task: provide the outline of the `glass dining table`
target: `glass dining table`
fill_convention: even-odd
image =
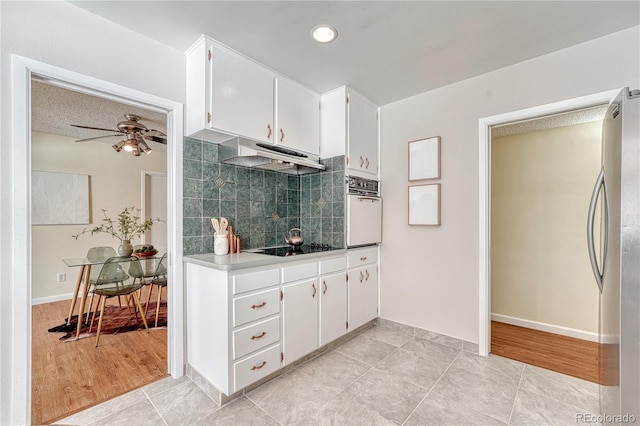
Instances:
[[[88,311],[86,317],[84,316],[85,312],[87,297],[89,292],[91,271],[92,267],[101,267],[106,263],[107,259],[101,260],[94,260],[92,261],[87,258],[67,258],[62,261],[69,267],[80,267],[76,284],[67,319],[67,326],[71,323],[72,316],[77,303],[78,296],[82,287],[81,299],[78,314],[78,319],[76,331],[76,339],[79,338],[81,328],[83,323],[88,322],[89,313]],[[143,279],[152,278],[155,271],[156,262],[159,258],[155,256],[148,256],[139,258],[144,276]],[[88,309],[90,312],[91,307],[89,305]]]

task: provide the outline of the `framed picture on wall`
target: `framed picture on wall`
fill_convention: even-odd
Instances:
[[[408,187],[408,221],[409,225],[421,225],[440,226],[440,184],[439,184],[416,185]]]
[[[408,159],[409,165],[408,169],[409,177],[409,181],[413,181],[431,179],[436,179],[440,178],[440,145],[441,139],[439,135],[434,137],[408,142]]]

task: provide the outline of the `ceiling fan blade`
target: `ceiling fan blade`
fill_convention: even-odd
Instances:
[[[150,133],[154,132],[156,136],[162,136],[166,137],[167,136],[164,132],[154,129],[145,129],[141,132],[146,133]]]
[[[94,140],[103,138],[112,137],[122,137],[122,135],[120,134],[113,134],[109,135],[106,135],[88,138],[77,140],[74,142],[82,142]]]
[[[107,129],[94,127],[78,125],[71,124],[71,126],[79,128],[95,130],[99,130],[111,132],[124,133],[117,130],[111,129]]]
[[[159,143],[163,144],[167,144],[167,141],[165,137],[157,136],[153,136],[145,135],[140,137],[144,138],[143,139]]]

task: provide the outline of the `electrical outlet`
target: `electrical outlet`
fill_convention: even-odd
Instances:
[[[66,273],[62,272],[64,273],[57,273],[57,282],[65,282],[66,280]]]

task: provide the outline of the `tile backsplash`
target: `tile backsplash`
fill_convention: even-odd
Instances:
[[[328,169],[316,174],[299,176],[219,163],[218,158],[218,144],[185,137],[184,142],[183,177],[183,197],[184,255],[213,253],[213,228],[209,218],[225,216],[241,240],[243,249],[285,244],[284,239],[290,228],[300,227],[305,241],[329,244],[336,246],[344,246],[344,156],[321,161]]]

